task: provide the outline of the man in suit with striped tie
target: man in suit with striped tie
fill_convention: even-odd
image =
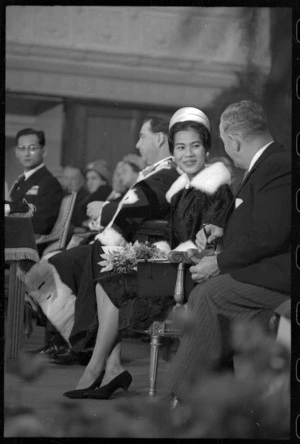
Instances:
[[[22,204],[24,200],[28,203],[33,205],[35,210],[33,214],[32,221],[33,229],[35,234],[48,234],[51,230],[57,218],[63,195],[62,187],[58,180],[53,176],[43,163],[46,152],[45,143],[45,136],[43,131],[37,131],[31,128],[25,128],[18,132],[16,136],[16,156],[20,163],[24,169],[24,174],[14,183],[10,192],[10,200],[15,204]]]
[[[228,106],[222,114],[219,128],[226,152],[231,158],[237,167],[245,169],[246,173],[236,195],[235,201],[228,212],[224,231],[212,225],[206,225],[197,235],[196,243],[199,250],[204,250],[206,245],[217,239],[222,239],[222,246],[218,254],[205,257],[190,268],[192,279],[198,283],[189,295],[188,310],[195,329],[183,336],[179,349],[171,365],[171,371],[166,382],[168,392],[182,399],[188,395],[188,386],[202,372],[232,369],[233,352],[230,341],[230,328],[233,321],[240,320],[258,320],[267,330],[274,309],[290,297],[291,283],[290,245],[291,241],[291,168],[289,152],[281,145],[273,140],[268,128],[265,114],[260,105],[251,101],[242,101]]]

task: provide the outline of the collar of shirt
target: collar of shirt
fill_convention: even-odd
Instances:
[[[250,172],[255,163],[263,153],[269,145],[273,143],[273,139],[271,142],[269,142],[257,151],[255,155],[253,157],[251,161],[248,169],[247,172]]]
[[[152,165],[149,166],[144,169],[140,172],[138,177],[137,182],[145,178],[151,173],[159,167],[162,163],[175,159],[171,156],[168,157],[163,159],[162,159]]]
[[[44,163],[41,164],[37,166],[37,167],[26,172],[24,172],[25,180],[27,180],[30,176],[43,167],[44,167]]]

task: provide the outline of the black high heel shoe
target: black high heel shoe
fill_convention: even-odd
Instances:
[[[112,394],[119,388],[123,388],[124,391],[127,391],[132,381],[132,377],[128,371],[124,371],[107,384],[101,387],[94,389],[89,390],[85,392],[85,397],[91,399],[109,399]]]
[[[63,393],[63,396],[73,399],[83,399],[87,397],[85,395],[87,391],[93,390],[100,386],[101,383],[104,376],[105,370],[102,370],[100,374],[91,386],[87,387],[88,388],[82,389],[74,390]]]

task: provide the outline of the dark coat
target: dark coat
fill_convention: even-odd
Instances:
[[[217,255],[219,267],[222,273],[230,273],[233,278],[239,281],[265,287],[284,292],[290,292],[291,280],[291,255],[290,251],[291,241],[291,166],[289,153],[279,144],[274,142],[263,152],[238,190],[235,201],[227,215],[224,236],[224,250]]]
[[[189,184],[186,175],[180,176],[167,193],[167,199],[171,200],[170,237],[170,242],[171,248],[176,248],[179,244],[188,240],[195,242],[196,234],[201,228],[203,224],[213,224],[223,228],[227,212],[233,201],[233,196],[229,186],[230,180],[230,173],[223,163],[219,162],[208,166],[203,170],[198,173]]]
[[[11,200],[16,204],[21,204],[24,198],[25,198],[27,202],[33,204],[36,208],[32,220],[33,229],[35,234],[48,234],[51,230],[57,218],[63,196],[63,190],[59,181],[52,175],[48,169],[44,166],[31,175],[27,180],[23,181],[20,187],[14,185],[10,193]]]
[[[172,184],[179,176],[176,165],[171,157],[158,162],[147,169],[144,178],[141,172],[137,182],[125,195],[120,203],[111,202],[103,207],[100,222],[101,225],[107,227],[102,234],[95,236],[100,240],[103,245],[116,245],[122,238],[132,242],[132,236],[143,221],[153,219],[163,219],[168,217],[170,212],[170,206],[166,199],[166,193]]]

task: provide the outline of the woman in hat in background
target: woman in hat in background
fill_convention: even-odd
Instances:
[[[94,201],[100,201],[106,200],[107,196],[111,193],[112,189],[110,185],[110,177],[111,175],[106,161],[102,159],[99,159],[87,165],[85,172],[86,187],[90,194],[88,198],[88,203]]]
[[[84,200],[81,205],[80,211],[82,222],[83,227],[87,228],[90,221],[87,214],[87,207],[89,203],[96,201],[105,201],[112,190],[110,183],[110,177],[111,175],[107,163],[104,159],[99,159],[93,162],[92,162],[87,165],[84,172],[85,182],[85,186],[90,194]]]
[[[233,200],[229,185],[231,180],[230,172],[221,161],[208,166],[205,162],[210,148],[210,124],[206,115],[200,109],[188,107],[179,109],[171,118],[169,126],[169,143],[170,151],[179,167],[184,173],[173,184],[166,195],[167,199],[171,203],[170,244],[171,249],[184,250],[193,247],[196,235],[204,223],[211,223],[222,228],[226,213]],[[110,276],[101,274],[100,256],[101,252],[101,246],[97,240],[93,245],[95,254],[93,265],[98,318],[98,329],[95,347],[90,361],[75,390],[65,393],[66,398],[79,398],[107,399],[119,388],[127,390],[133,378],[122,366],[120,360],[120,340],[119,331],[131,327],[137,328],[143,322],[143,329],[149,327],[156,316],[174,303],[173,298],[151,298],[151,304],[149,298],[144,300],[138,297],[136,279],[123,274],[110,279]]]
[[[119,203],[128,190],[136,183],[140,171],[144,169],[146,165],[140,155],[134,154],[133,153],[125,156],[122,160],[118,162],[113,173],[112,184],[113,188],[111,192],[104,201]],[[96,200],[89,203],[87,209],[87,213],[91,220],[88,226],[93,231],[99,231],[101,228],[99,221],[102,207],[105,202]]]

